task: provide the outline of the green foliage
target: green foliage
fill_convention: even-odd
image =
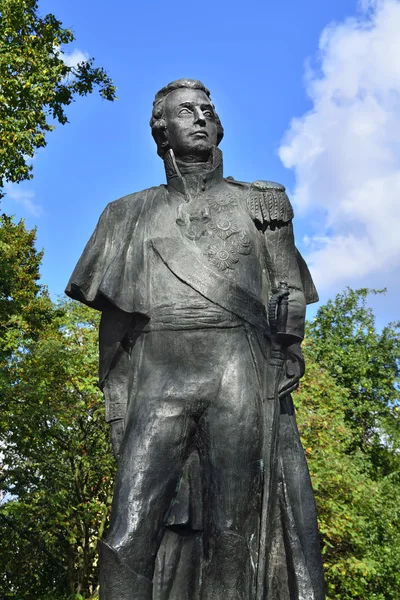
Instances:
[[[45,287],[38,283],[39,277],[39,268],[43,254],[35,249],[36,231],[26,229],[23,220],[16,224],[12,218],[6,215],[0,215],[0,389],[6,375],[5,369],[8,359],[16,348],[27,339],[35,339],[43,326],[51,321],[54,310]]]
[[[84,96],[93,92],[94,88],[98,86],[102,99],[115,100],[115,88],[103,68],[93,67],[94,59],[85,60],[76,66],[68,66],[63,60],[63,48],[75,39],[71,30],[64,29],[61,22],[52,14],[41,17],[38,11],[38,2],[34,0],[0,0],[0,197],[5,181],[18,182],[32,178],[32,166],[27,160],[35,155],[36,150],[46,145],[46,134],[54,128],[53,121],[64,125],[67,121],[65,107],[71,103],[76,95]]]
[[[2,488],[5,500],[0,508],[0,563],[6,567],[0,582],[0,597],[59,600],[79,594],[86,598],[96,589],[98,577],[96,547],[105,527],[111,501],[114,467],[101,394],[97,386],[97,313],[72,301],[61,305],[52,321],[44,327],[37,338],[18,348],[10,358],[8,367],[10,384],[3,392],[3,419],[5,423],[0,439],[3,455]]]
[[[394,405],[399,400],[396,386],[398,382],[400,349],[399,324],[392,324],[385,327],[381,333],[377,333],[373,311],[366,304],[368,293],[380,293],[373,290],[363,289],[355,291],[349,289],[345,293],[337,295],[335,301],[330,300],[319,309],[316,319],[309,326],[308,331],[309,341],[308,354],[311,360],[328,370],[337,383],[348,391],[345,407],[346,420],[352,427],[354,439],[353,443],[364,451],[371,449],[379,442],[381,424],[392,416]]]
[[[400,520],[399,497],[400,469],[400,442],[398,384],[399,333],[397,325],[389,325],[380,332],[376,331],[373,314],[366,304],[368,290],[347,291],[320,308],[314,322],[310,324],[304,350],[307,363],[306,375],[294,399],[298,409],[298,422],[307,456],[318,508],[328,595],[329,600],[400,600],[400,578],[398,566],[400,559]]]

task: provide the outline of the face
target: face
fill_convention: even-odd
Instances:
[[[213,147],[217,145],[217,127],[214,109],[207,95],[201,90],[182,88],[171,92],[166,98],[164,108],[164,117],[166,121],[167,129],[166,133],[169,144],[177,157],[187,161],[194,160],[208,160]]]

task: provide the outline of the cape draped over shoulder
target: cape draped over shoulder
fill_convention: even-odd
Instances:
[[[65,291],[68,296],[98,310],[103,310],[108,302],[127,313],[142,312],[146,308],[145,287],[142,282],[145,256],[146,217],[150,216],[149,209],[160,188],[150,188],[143,191],[128,195],[107,205],[72,274]]]

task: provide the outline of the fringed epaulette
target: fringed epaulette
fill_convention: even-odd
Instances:
[[[276,222],[287,223],[293,219],[294,215],[292,207],[283,185],[274,182],[261,180],[251,183],[246,202],[247,208],[253,220],[258,221],[262,224],[267,223]]]

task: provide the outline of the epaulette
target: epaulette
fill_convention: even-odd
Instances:
[[[274,222],[287,223],[293,219],[294,215],[292,207],[283,185],[270,181],[264,181],[260,180],[252,183],[247,197],[246,204],[248,210],[253,220],[259,221],[261,224]]]

